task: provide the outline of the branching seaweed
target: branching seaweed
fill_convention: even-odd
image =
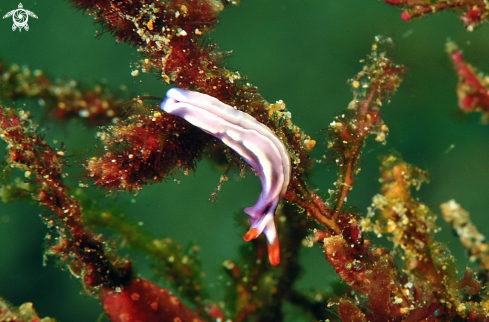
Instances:
[[[45,255],[55,257],[60,265],[78,278],[86,293],[100,300],[109,321],[285,321],[285,307],[294,305],[309,319],[335,321],[487,321],[488,297],[484,287],[489,272],[487,243],[459,204],[450,201],[442,205],[442,212],[479,268],[476,273],[467,268],[461,279],[449,248],[436,240],[436,213],[411,194],[430,178],[428,173],[408,163],[396,152],[380,157],[380,188],[366,214],[353,208],[348,199],[360,172],[361,157],[366,144],[385,144],[389,128],[382,117],[384,109],[398,89],[407,69],[395,63],[390,52],[393,40],[389,37],[377,36],[360,72],[349,81],[354,96],[345,111],[328,123],[323,162],[337,169],[337,178],[328,194],[315,189],[308,176],[314,164],[310,154],[317,142],[296,125],[284,102],[269,103],[245,77],[225,66],[222,61],[229,54],[220,52],[205,36],[217,24],[219,12],[237,2],[214,0],[131,1],[73,0],[75,5],[91,16],[119,41],[129,43],[141,56],[132,73],[154,73],[164,82],[210,95],[252,116],[267,127],[283,142],[292,161],[292,172],[289,185],[275,216],[282,247],[281,264],[275,267],[268,264],[266,246],[261,239],[244,244],[232,259],[226,259],[221,268],[228,279],[221,298],[215,298],[203,277],[198,245],[182,247],[169,238],[157,238],[115,207],[105,207],[88,197],[83,189],[92,185],[106,192],[135,192],[162,181],[180,171],[187,174],[206,156],[218,158],[227,166],[216,193],[225,180],[230,167],[236,167],[243,173],[250,168],[238,155],[219,141],[183,120],[146,103],[141,96],[131,102],[139,107],[127,110],[123,98],[111,93],[104,86],[82,87],[75,81],[54,81],[42,71],[0,63],[3,101],[0,105],[0,136],[6,143],[6,165],[2,178],[1,195],[4,202],[23,199],[38,205],[43,211],[42,218],[49,230]],[[97,132],[104,149],[74,162],[67,158],[65,149],[50,146],[27,112],[7,107],[12,101],[36,97],[46,108],[46,114],[63,122],[70,118],[82,118],[90,125],[105,125]],[[459,78],[457,89],[460,109],[488,117],[487,80],[465,61],[457,46],[449,41],[446,47]],[[306,245],[318,245],[343,283],[327,292],[323,290],[299,291],[295,285],[303,269],[299,259],[301,248]],[[483,1],[383,1],[403,7],[404,21],[442,10],[457,10],[469,30],[487,19],[487,3]],[[124,244],[148,256],[156,276],[154,282],[141,276],[132,268],[132,260],[119,254],[121,246],[104,234],[96,233],[102,227],[122,238]],[[40,319],[29,302],[15,308],[0,300],[0,321],[55,321],[49,318]],[[68,185],[64,167],[83,162],[84,176],[76,190]],[[386,236],[392,247],[379,246],[372,236]]]

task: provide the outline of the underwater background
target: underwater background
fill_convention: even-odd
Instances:
[[[455,89],[457,78],[445,49],[447,38],[451,39],[463,49],[465,58],[482,71],[489,71],[489,26],[483,25],[469,33],[453,13],[444,13],[408,22],[402,20],[398,9],[377,0],[347,0],[339,1],[245,0],[238,6],[230,6],[220,14],[220,24],[208,37],[218,43],[220,51],[233,51],[224,63],[247,77],[270,103],[282,99],[292,113],[294,122],[318,142],[312,156],[320,159],[324,152],[325,130],[335,115],[341,114],[353,97],[347,81],[363,67],[359,61],[369,53],[375,36],[380,34],[394,38],[393,55],[395,63],[405,65],[408,69],[401,87],[382,111],[384,120],[390,131],[385,147],[371,140],[365,150],[357,183],[348,200],[348,206],[355,206],[363,215],[379,189],[377,156],[396,150],[409,162],[431,173],[431,183],[423,186],[416,196],[439,215],[439,204],[453,198],[468,211],[481,232],[488,236],[489,172],[486,164],[489,159],[489,127],[480,123],[480,115],[462,116],[457,112],[458,104]],[[220,265],[225,259],[235,256],[244,228],[237,225],[236,217],[245,216],[242,209],[253,204],[260,191],[260,180],[249,172],[243,179],[237,170],[232,170],[215,203],[207,201],[225,170],[205,159],[198,166],[197,171],[186,176],[181,173],[166,182],[146,187],[137,194],[118,193],[102,198],[104,192],[91,187],[88,192],[107,206],[115,204],[159,237],[168,237],[185,246],[194,240],[200,246],[206,277],[219,297],[222,280]],[[29,31],[12,31],[12,18],[0,19],[0,59],[7,64],[28,65],[32,70],[39,69],[53,78],[72,79],[88,86],[101,83],[128,100],[139,95],[164,97],[168,86],[153,74],[130,75],[139,54],[126,44],[118,44],[108,32],[95,38],[98,25],[67,1],[22,1],[24,8],[35,13],[39,19],[29,18]],[[0,203],[0,296],[17,305],[32,301],[40,316],[51,316],[63,321],[96,321],[103,312],[99,301],[85,294],[79,282],[67,272],[56,268],[52,259],[43,267],[44,237],[48,231],[38,214],[44,210],[24,202],[12,202],[8,204]],[[4,105],[32,111],[48,143],[64,142],[70,162],[68,183],[76,190],[84,168],[78,160],[104,148],[95,136],[98,129],[84,124],[80,119],[63,123],[46,118],[44,108],[35,100],[11,102],[4,100],[0,83],[0,99]],[[302,249],[306,270],[300,282],[300,288],[328,288],[337,278],[318,247]],[[463,269],[468,262],[468,257],[448,226],[439,218],[437,222],[442,228],[436,238],[446,243]],[[336,179],[336,169],[317,163],[310,175],[311,181],[324,195]],[[149,279],[152,275],[143,256],[129,252],[139,273]],[[0,17],[19,6],[17,1],[0,0]]]

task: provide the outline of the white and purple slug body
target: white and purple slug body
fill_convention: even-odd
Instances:
[[[167,97],[161,104],[161,108],[166,112],[180,117],[209,134],[219,139],[236,152],[250,165],[254,168],[260,179],[262,186],[262,190],[255,205],[244,209],[250,217],[250,228],[243,238],[247,242],[257,237],[264,231],[268,241],[269,258],[271,265],[278,265],[280,261],[280,254],[278,237],[273,218],[278,204],[287,190],[291,172],[291,160],[286,148],[280,139],[266,126],[248,114],[241,112],[211,96],[196,92],[176,88],[172,88],[167,93]]]

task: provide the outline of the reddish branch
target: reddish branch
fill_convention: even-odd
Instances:
[[[291,181],[285,199],[300,206],[324,228],[315,231],[314,241],[322,245],[327,259],[345,283],[362,299],[344,297],[339,301],[338,312],[345,321],[437,321],[463,314],[481,314],[483,305],[474,304],[471,308],[460,308],[459,289],[480,290],[468,274],[458,284],[448,252],[434,242],[432,220],[425,206],[411,199],[410,190],[417,172],[405,164],[396,163],[390,168],[383,165],[383,193],[386,200],[378,209],[390,225],[384,230],[393,234],[392,240],[405,251],[407,268],[402,273],[397,269],[393,256],[383,248],[377,248],[366,238],[358,214],[347,207],[347,199],[360,169],[359,165],[361,153],[368,137],[373,134],[378,142],[384,142],[388,130],[381,117],[380,110],[384,101],[394,94],[399,86],[404,68],[393,63],[382,46],[390,43],[390,39],[378,37],[363,69],[351,81],[354,97],[346,112],[331,123],[328,129],[328,160],[338,167],[339,173],[333,200],[328,203],[307,186],[304,174],[310,166],[308,153],[315,144],[293,122],[282,101],[271,105],[237,73],[223,67],[220,62],[224,56],[202,40],[203,33],[212,29],[217,21],[217,13],[225,7],[222,1],[214,0],[135,1],[73,0],[77,5],[91,14],[120,41],[134,45],[143,56],[138,66],[143,72],[155,72],[165,81],[186,89],[196,90],[213,96],[248,113],[272,129],[286,144],[294,165]],[[19,116],[7,109],[0,109],[0,127],[2,138],[8,142],[8,162],[23,171],[36,185],[35,199],[57,216],[47,223],[59,227],[59,235],[50,251],[67,263],[75,275],[82,276],[84,284],[94,290],[101,287],[104,308],[112,321],[200,321],[199,317],[168,291],[146,280],[133,278],[129,263],[106,256],[107,247],[100,237],[88,232],[81,221],[81,207],[63,183],[63,151],[52,149],[29,126],[25,115]],[[110,190],[140,190],[144,184],[161,181],[178,169],[186,170],[193,169],[205,150],[225,153],[228,160],[243,169],[243,162],[220,143],[181,120],[158,111],[147,110],[107,128],[103,139],[107,150],[104,156],[91,158],[86,164],[88,176],[100,187]],[[226,269],[233,282],[235,320],[242,322],[256,316],[258,321],[279,321],[283,319],[281,306],[295,295],[291,290],[299,272],[297,261],[299,248],[309,226],[304,217],[297,216],[298,209],[277,215],[277,223],[288,223],[278,231],[288,236],[285,243],[287,253],[281,266],[273,269],[264,263],[264,245],[253,245],[254,254],[243,264],[231,261],[226,262]],[[464,105],[487,104],[483,84],[470,67],[463,63],[461,53],[451,52],[452,57],[464,87]],[[480,1],[447,1],[435,2],[429,6],[430,12],[444,9],[465,8],[466,24],[470,27],[486,18],[486,12]],[[384,0],[392,5],[403,5],[406,9],[403,17],[407,20],[428,13],[426,1],[406,0]],[[215,306],[209,308],[208,315],[222,320],[225,314]]]
[[[186,172],[195,169],[196,163],[201,159],[202,149],[209,137],[201,131],[191,126],[181,119],[165,113],[155,111],[150,114],[138,114],[105,129],[106,133],[102,137],[108,151],[104,156],[90,158],[86,165],[88,177],[100,187],[105,188],[110,191],[115,188],[130,191],[141,190],[144,184],[158,182],[170,176],[177,169],[181,169]]]
[[[486,22],[489,15],[489,9],[485,1],[461,0],[411,0],[382,0],[385,2],[392,5],[402,6],[404,10],[401,16],[403,20],[410,20],[414,18],[420,18],[441,11],[451,10],[456,12],[460,15],[460,19],[465,23],[467,30],[471,31],[481,23]]]
[[[102,301],[105,311],[112,322],[144,321],[145,322],[200,322],[204,321],[191,310],[167,289],[160,287],[148,280],[136,278],[123,288],[114,290],[110,289],[104,289],[102,296]]]
[[[33,197],[42,207],[55,214],[54,219],[47,216],[46,220],[49,226],[56,226],[59,234],[53,241],[49,253],[57,256],[67,263],[74,274],[83,278],[84,284],[88,287],[97,287],[103,285],[112,287],[119,286],[125,283],[131,275],[130,263],[122,261],[115,265],[112,258],[107,257],[105,250],[106,247],[100,239],[91,232],[86,230],[82,222],[80,205],[76,199],[69,193],[69,189],[63,182],[64,151],[54,149],[45,142],[33,129],[27,114],[22,111],[18,115],[11,109],[7,109],[0,106],[0,132],[2,132],[2,138],[7,144],[7,162],[13,167],[20,169],[35,186]]]
[[[111,250],[108,243],[103,242],[102,237],[87,230],[82,222],[82,211],[78,200],[69,193],[69,189],[63,182],[64,151],[53,149],[36,133],[25,112],[16,113],[11,109],[0,107],[0,129],[2,139],[7,143],[7,161],[10,166],[20,169],[33,185],[32,196],[40,205],[55,215],[52,219],[48,214],[44,216],[49,227],[55,227],[56,236],[49,235],[51,246],[47,253],[58,257],[69,269],[72,274],[81,278],[85,289],[93,293],[102,288],[102,299],[104,307],[112,321],[175,321],[179,318],[183,321],[201,321],[199,317],[184,305],[167,290],[147,281],[133,278],[130,261],[118,259],[115,255],[107,256]]]
[[[453,63],[459,79],[456,90],[460,108],[465,112],[480,112],[482,115],[482,120],[485,122],[489,116],[489,81],[475,68],[464,61],[462,52],[459,49],[457,45],[449,41],[446,46],[447,51]]]
[[[10,99],[15,100],[28,98],[35,98],[42,107],[46,106],[51,117],[63,120],[76,117],[84,120],[93,125],[104,125],[112,123],[124,114],[128,115],[131,111],[131,109],[124,110],[124,100],[116,98],[108,89],[101,85],[97,85],[92,88],[82,88],[75,80],[61,81],[54,81],[40,70],[32,70],[25,66],[20,67],[15,64],[8,66],[0,61],[0,82],[2,82],[2,95],[4,99]]]
[[[263,99],[253,86],[243,80],[240,74],[221,66],[221,60],[225,55],[216,51],[215,46],[203,41],[203,34],[213,28],[217,21],[217,13],[223,9],[223,1],[199,1],[177,0],[169,2],[140,1],[124,2],[75,0],[74,2],[89,13],[108,30],[115,34],[118,41],[123,41],[134,45],[144,57],[140,63],[141,69],[147,72],[154,71],[166,81],[182,88],[196,90],[213,96],[252,115],[258,120],[271,128],[279,137],[286,142],[294,162],[292,191],[301,199],[306,199],[295,186],[303,182],[302,175],[309,165],[308,152],[312,146],[310,138],[301,132],[299,128],[292,123],[283,103],[270,104]],[[194,132],[187,123],[165,115],[163,119],[173,126],[164,126],[161,122],[155,127],[149,123],[151,119],[138,118],[133,121],[143,128],[154,128],[153,143],[149,144],[145,142],[134,144],[134,138],[126,129],[133,123],[121,123],[111,129],[113,140],[106,141],[109,152],[105,155],[87,163],[88,175],[98,184],[109,189],[138,190],[143,184],[160,181],[178,169],[185,171],[193,168],[192,164],[198,161],[204,149],[219,147],[220,152],[225,151],[228,160],[242,168],[244,164],[237,155],[209,136],[202,133],[187,137],[184,132]],[[167,159],[162,160],[154,155],[161,153],[163,147],[180,151],[191,151],[191,154],[171,160]],[[140,169],[147,169],[151,166],[155,167],[154,171],[143,171],[142,180],[130,180],[141,175]],[[128,180],[114,180],[114,168]],[[123,144],[123,151],[115,151],[112,146],[116,147]],[[194,142],[195,136],[202,144],[198,147]],[[164,144],[170,137],[173,142]]]
[[[365,143],[366,138],[370,135],[376,135],[376,141],[384,142],[388,130],[381,118],[379,109],[382,105],[382,101],[388,98],[395,93],[401,81],[401,75],[405,71],[404,67],[395,65],[386,54],[384,42],[390,42],[390,40],[379,37],[374,45],[373,50],[364,69],[350,81],[354,91],[354,98],[349,107],[347,112],[333,121],[328,130],[329,139],[327,144],[329,156],[329,161],[339,167],[339,178],[335,184],[337,187],[335,201],[332,205],[325,203],[315,192],[307,191],[305,184],[293,182],[299,193],[295,194],[290,192],[284,197],[289,201],[295,202],[308,211],[309,215],[326,227],[330,236],[343,234],[350,243],[361,244],[361,234],[359,225],[354,215],[343,211],[349,194],[355,182],[355,177],[358,173],[359,169],[360,154]],[[297,198],[297,195],[307,196],[307,198]]]
[[[379,38],[373,46],[373,50],[363,70],[350,80],[354,93],[354,97],[346,113],[336,118],[330,125],[328,132],[329,161],[338,166],[340,175],[336,183],[337,189],[333,215],[336,220],[341,213],[346,203],[348,195],[355,181],[355,176],[359,169],[360,154],[367,138],[371,134],[376,135],[376,140],[384,143],[388,129],[381,118],[380,111],[383,101],[395,93],[402,79],[401,75],[405,71],[404,67],[395,65],[386,54],[384,46],[391,40]]]
[[[337,181],[334,201],[330,206],[316,196],[307,204],[298,203],[310,213],[317,211],[326,218],[335,222],[334,226],[326,226],[326,230],[316,232],[314,240],[323,245],[326,258],[345,282],[368,298],[369,314],[365,315],[359,311],[365,319],[382,321],[387,319],[400,320],[407,312],[408,303],[404,298],[401,282],[401,276],[397,270],[392,257],[385,250],[372,248],[370,240],[364,238],[361,226],[357,215],[345,207],[349,193],[352,188],[359,170],[360,155],[368,136],[374,134],[377,141],[384,142],[387,134],[387,128],[380,117],[380,110],[383,101],[395,93],[401,81],[401,75],[405,69],[401,66],[395,65],[387,55],[385,49],[390,43],[391,39],[378,37],[362,71],[351,80],[354,93],[354,98],[345,113],[334,120],[329,126],[327,146],[329,150],[328,161],[339,167],[339,176]],[[359,314],[351,312],[351,306],[347,301],[340,303],[339,312],[345,321]],[[393,300],[399,298],[399,302]]]

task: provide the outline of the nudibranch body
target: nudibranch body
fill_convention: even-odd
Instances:
[[[278,265],[280,260],[279,242],[275,225],[273,220],[276,208],[286,191],[291,176],[291,160],[286,148],[280,139],[266,126],[248,114],[240,111],[228,105],[209,95],[176,88],[167,91],[167,97],[161,104],[161,108],[166,112],[180,117],[209,134],[220,140],[240,155],[248,164],[254,168],[260,179],[262,186],[262,191],[254,206],[243,209],[250,217],[251,229],[242,237],[246,242],[258,237],[264,231],[268,241],[269,260],[272,265]]]

